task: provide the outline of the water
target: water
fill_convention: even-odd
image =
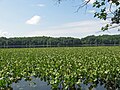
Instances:
[[[14,90],[51,90],[51,85],[48,85],[48,83],[40,80],[39,78],[35,78],[33,76],[31,81],[26,81],[23,79],[18,82],[19,83],[14,83],[11,85],[13,89]],[[101,86],[99,83],[97,87],[92,89],[93,90],[108,90],[104,88],[104,85]],[[90,90],[88,89],[89,85],[81,84],[81,86],[82,90]],[[76,90],[78,90],[78,86],[76,86]],[[60,90],[62,90],[61,88]]]
[[[42,81],[38,78],[32,78],[32,80],[30,81],[26,81],[23,79],[17,83],[13,83],[12,86],[13,90],[51,90],[51,86],[47,84],[49,83]]]

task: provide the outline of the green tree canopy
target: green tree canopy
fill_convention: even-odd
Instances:
[[[113,28],[119,27],[120,25],[120,0],[96,0],[93,4],[93,8],[97,8],[99,10],[96,10],[95,14],[94,12],[94,17],[96,17],[100,19],[105,20],[109,19],[110,23],[109,23],[104,27],[101,28],[103,31]],[[91,0],[81,0],[82,2],[82,4],[78,7],[77,11],[81,10],[79,9],[87,5],[90,1]],[[58,0],[59,3],[64,0]],[[114,8],[114,10],[111,9]]]

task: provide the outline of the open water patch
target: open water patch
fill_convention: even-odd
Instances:
[[[14,83],[10,86],[12,87],[11,90],[53,90],[51,88],[52,86],[43,80],[41,82],[40,78],[38,78],[32,77],[31,81],[26,81],[23,79],[22,79],[16,83]],[[73,90],[89,90],[90,84],[86,85],[82,83],[81,85],[80,83],[80,87],[76,85],[74,86],[76,87],[71,89]],[[91,90],[108,90],[104,87],[104,83],[103,85],[98,84],[97,87],[96,87]],[[58,86],[58,89],[56,90],[63,90],[62,87]],[[69,87],[68,90],[71,90]]]
[[[48,83],[40,80],[39,78],[32,78],[32,80],[30,81],[26,81],[23,79],[16,83],[14,83],[11,85],[13,89],[14,90],[51,90],[51,85],[48,85]]]

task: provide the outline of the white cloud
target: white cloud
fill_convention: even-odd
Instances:
[[[89,0],[91,1],[87,0],[84,0],[86,1],[90,1],[89,2],[89,4],[93,4],[96,0]]]
[[[89,10],[86,12],[93,14],[97,11],[94,10]]]
[[[67,23],[57,26],[50,27],[45,29],[45,28],[41,30],[33,31],[35,32],[29,32],[27,36],[45,36],[60,37],[77,37],[79,38],[84,37],[89,35],[93,35],[108,34],[114,34],[115,32],[112,32],[112,30],[110,30],[110,32],[103,32],[101,31],[101,27],[106,25],[108,22],[109,21],[95,20],[85,20],[87,21],[83,21],[73,22]],[[117,32],[117,30],[116,33],[120,33],[120,32]],[[113,30],[114,31],[116,31],[114,30]]]
[[[26,24],[36,25],[40,23],[41,17],[37,15],[34,16],[30,19],[26,21]]]
[[[44,4],[37,4],[38,7],[44,7],[46,5]]]
[[[79,28],[77,27],[81,28],[88,27],[92,27],[96,25],[99,25],[109,23],[109,21],[105,20],[107,21],[101,20],[86,20],[84,21],[72,22],[66,23],[60,26],[51,27],[53,28],[51,29],[55,29],[62,28],[60,29],[66,28],[64,29],[69,28]]]
[[[8,32],[4,31],[0,31],[0,37],[6,37],[8,34]]]

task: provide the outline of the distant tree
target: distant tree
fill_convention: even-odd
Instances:
[[[81,39],[82,44],[85,45],[83,44],[94,45],[92,44],[99,45],[113,45],[111,46],[116,45],[120,45],[120,35],[103,35],[97,36],[91,35],[93,36],[88,36],[84,38]]]
[[[109,22],[105,27],[103,27],[100,29],[104,31],[112,28],[115,28],[120,26],[120,0],[96,0],[93,4],[93,8],[97,8],[98,10],[94,13],[94,17],[96,17],[100,19],[105,20],[109,19],[110,20],[110,24]],[[79,9],[87,5],[91,0],[81,0],[83,3],[80,5],[79,6],[77,9],[77,11],[81,10]],[[64,0],[58,0],[59,3]],[[113,7],[115,10],[112,10]]]

